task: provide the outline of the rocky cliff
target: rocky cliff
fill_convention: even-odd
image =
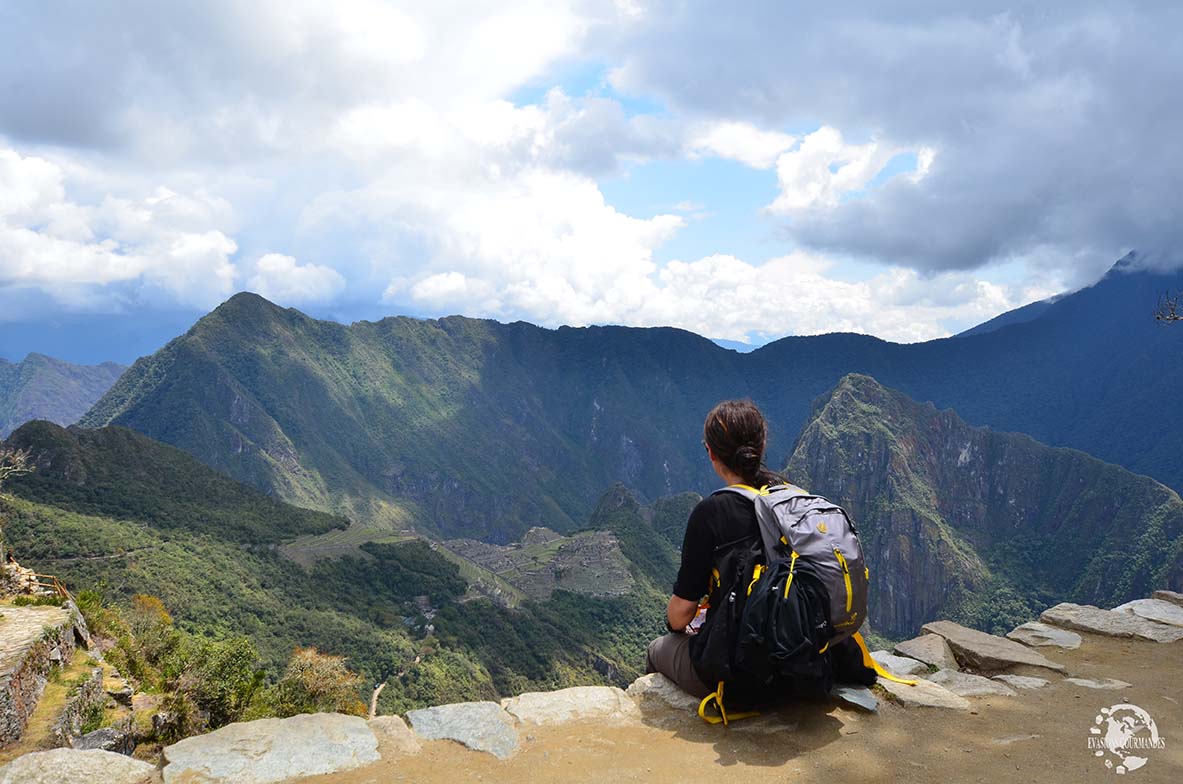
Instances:
[[[844,505],[854,516],[871,571],[870,619],[875,630],[896,637],[913,634],[928,617],[951,616],[979,628],[1002,630],[1058,595],[1085,603],[1118,604],[1161,586],[1183,588],[1183,501],[1174,491],[1153,480],[1073,450],[1045,446],[1026,436],[969,426],[951,411],[943,411],[886,388],[868,376],[850,375],[817,401],[786,468],[795,481]]]

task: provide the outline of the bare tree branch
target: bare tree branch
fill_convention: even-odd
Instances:
[[[1178,321],[1183,321],[1183,313],[1180,312],[1180,302],[1181,292],[1175,292],[1173,295],[1169,292],[1162,295],[1154,312],[1154,318],[1158,321],[1166,323]]]
[[[0,488],[2,488],[5,481],[12,477],[30,473],[35,469],[31,459],[31,452],[27,449],[23,450],[0,446]]]

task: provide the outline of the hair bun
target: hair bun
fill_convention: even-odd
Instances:
[[[736,449],[734,456],[734,460],[738,467],[745,469],[755,469],[759,467],[761,459],[761,454],[757,449],[750,445],[742,445]]]

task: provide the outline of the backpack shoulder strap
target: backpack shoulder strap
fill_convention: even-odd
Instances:
[[[735,493],[751,500],[754,504],[764,552],[765,562],[770,564],[781,543],[781,532],[773,506],[775,501],[781,501],[790,496],[808,495],[807,491],[787,483],[782,485],[765,486],[758,489],[746,484],[733,484],[715,491],[712,495],[723,493]]]

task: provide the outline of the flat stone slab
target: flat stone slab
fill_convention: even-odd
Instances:
[[[1113,612],[1127,612],[1148,620],[1173,626],[1183,627],[1183,607],[1167,601],[1158,599],[1139,599],[1114,607]]]
[[[1105,690],[1117,690],[1130,687],[1132,684],[1117,679],[1111,678],[1100,680],[1070,677],[1071,678],[1065,678],[1065,682],[1092,689]]]
[[[928,665],[923,662],[907,657],[894,655],[884,650],[871,652],[872,658],[884,668],[893,674],[904,677],[928,672]]]
[[[1049,685],[1049,681],[1038,677],[1009,674],[991,676],[995,680],[1000,681],[1014,688],[1023,689],[1032,689],[1041,688]]]
[[[454,740],[474,750],[488,752],[503,760],[512,756],[518,748],[518,734],[514,719],[496,702],[469,702],[450,704],[408,712],[407,717],[416,734],[421,738],[429,740],[442,739]]]
[[[1179,606],[1183,606],[1183,593],[1166,590],[1157,590],[1152,593],[1152,598],[1163,601],[1166,601],[1175,604]]]
[[[659,673],[651,673],[637,679],[626,690],[627,695],[642,705],[649,705],[654,703],[680,711],[696,711],[700,701],[682,690],[670,679]]]
[[[859,685],[837,684],[830,689],[830,696],[846,704],[871,713],[878,713],[878,700],[868,687]]]
[[[164,784],[260,784],[354,769],[378,761],[378,741],[364,718],[340,714],[320,713],[299,715],[283,719],[265,719],[231,724],[207,734],[184,739],[163,749]]]
[[[18,668],[30,648],[44,637],[46,628],[59,628],[73,624],[73,616],[68,608],[48,606],[5,607],[3,613],[4,617],[0,625],[0,674],[6,674]]]
[[[381,757],[386,758],[416,754],[421,751],[421,745],[415,734],[408,726],[403,718],[395,715],[377,717],[368,721],[368,725],[378,741],[378,750]]]
[[[1065,667],[1048,659],[1041,654],[1017,642],[965,627],[950,621],[942,620],[922,625],[922,631],[940,635],[946,640],[960,665],[967,669],[985,673],[994,673],[1019,665],[1023,665],[1048,669],[1058,672],[1067,672]]]
[[[958,669],[956,659],[944,638],[936,634],[924,634],[918,637],[904,641],[895,646],[894,653],[910,658],[941,669]]]
[[[523,724],[554,725],[582,719],[592,719],[603,722],[620,723],[640,722],[641,718],[640,710],[630,697],[620,688],[606,686],[579,686],[548,692],[529,692],[501,701],[502,708]]]
[[[109,751],[60,748],[51,750],[30,753],[17,758],[0,769],[0,784],[68,784],[98,782],[105,784],[144,784],[151,781],[155,771],[154,765]]]
[[[926,677],[929,681],[943,686],[955,694],[965,697],[988,696],[1015,696],[1015,691],[1005,684],[992,679],[955,670],[940,670]]]
[[[971,710],[971,703],[963,697],[954,693],[943,686],[928,680],[921,679],[911,686],[897,683],[881,678],[878,683],[891,697],[894,701],[907,708],[920,707],[932,707],[966,711]]]
[[[1061,603],[1044,611],[1039,618],[1042,622],[1056,626],[1108,636],[1134,638],[1166,643],[1183,639],[1183,628],[1153,622],[1130,613],[1105,610],[1094,606],[1069,603]]]
[[[1080,646],[1082,639],[1078,633],[1036,621],[1032,621],[1020,625],[1006,634],[1006,638],[1034,647],[1058,647],[1066,649],[1075,649]]]

